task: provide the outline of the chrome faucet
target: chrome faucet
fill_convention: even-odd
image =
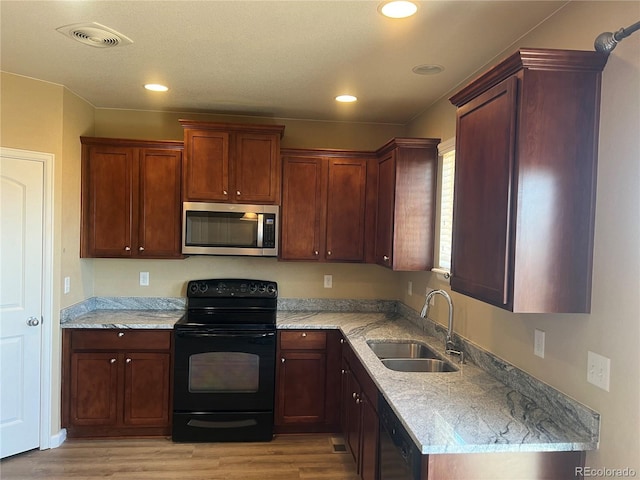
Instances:
[[[464,353],[456,344],[453,339],[453,305],[451,297],[446,291],[440,289],[438,290],[433,290],[426,295],[426,299],[420,315],[423,319],[427,317],[431,299],[436,295],[441,295],[447,300],[448,306],[448,326],[445,344],[445,353],[458,355],[460,358],[460,363],[464,363]]]

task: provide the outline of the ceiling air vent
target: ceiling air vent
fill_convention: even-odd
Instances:
[[[131,44],[134,42],[124,35],[114,30],[95,22],[90,23],[74,24],[60,27],[55,30],[81,43],[94,47],[101,48],[105,48]]]

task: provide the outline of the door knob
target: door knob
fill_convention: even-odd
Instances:
[[[32,316],[26,322],[28,326],[37,326],[40,324],[40,320],[37,318]]]

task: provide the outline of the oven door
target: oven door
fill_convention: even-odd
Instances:
[[[174,412],[205,412],[272,411],[274,403],[276,336],[275,331],[212,330],[205,328],[186,328],[174,330]]]

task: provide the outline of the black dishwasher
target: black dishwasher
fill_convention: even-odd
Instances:
[[[422,455],[420,450],[412,439],[383,396],[379,394],[379,427],[380,431],[379,448],[379,468],[380,480],[420,480]]]

